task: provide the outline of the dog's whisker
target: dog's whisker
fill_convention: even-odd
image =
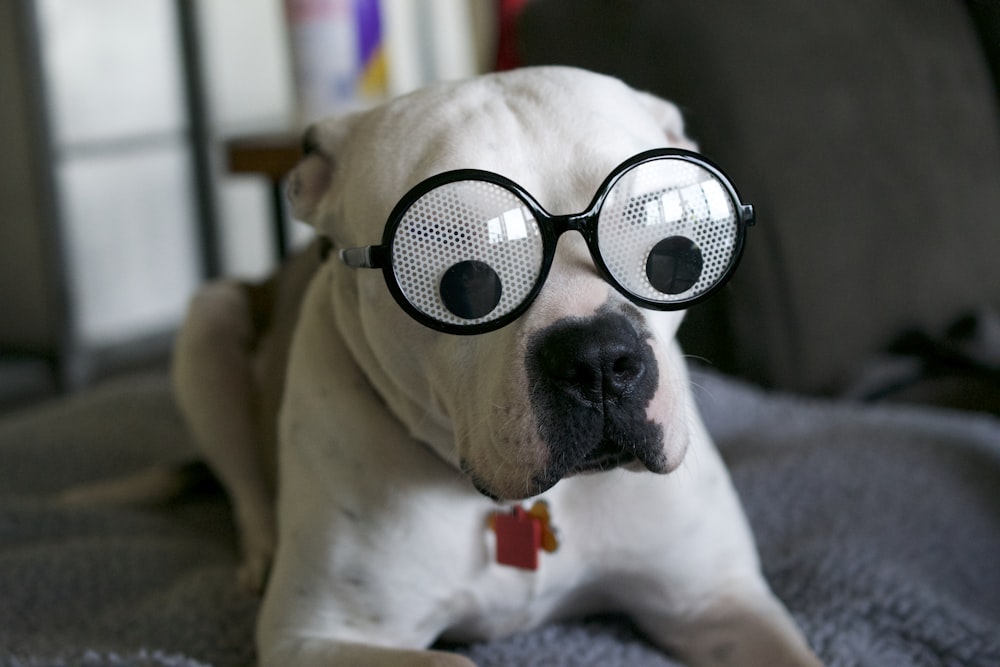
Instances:
[[[715,399],[716,397],[715,393],[708,387],[693,380],[689,383],[692,390],[710,399]]]
[[[682,353],[682,357],[687,360],[691,360],[696,361],[705,365],[714,367],[714,365],[710,359],[706,357],[699,355],[694,354]]]

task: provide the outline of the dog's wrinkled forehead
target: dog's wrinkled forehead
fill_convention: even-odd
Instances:
[[[328,120],[317,125],[306,138],[306,148],[328,162],[329,168],[297,169],[290,191],[295,213],[327,234],[355,244],[376,242],[370,226],[383,224],[393,205],[411,186],[432,175],[453,169],[473,168],[496,172],[514,180],[529,191],[553,214],[575,212],[585,207],[609,171],[622,160],[645,149],[662,146],[691,146],[684,140],[681,118],[674,105],[631,89],[615,79],[569,68],[531,68],[523,70],[426,88],[367,112]]]

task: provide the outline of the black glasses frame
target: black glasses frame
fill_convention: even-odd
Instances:
[[[387,220],[380,245],[342,249],[338,255],[348,267],[381,269],[388,289],[401,308],[417,321],[429,328],[449,334],[472,335],[497,330],[517,319],[529,308],[543,287],[554,259],[558,239],[565,232],[578,231],[585,240],[593,261],[604,279],[631,302],[643,308],[661,311],[671,311],[685,309],[710,297],[728,281],[740,260],[745,242],[746,228],[755,224],[754,206],[742,202],[736,189],[719,167],[701,154],[682,149],[660,148],[639,153],[618,165],[603,182],[592,200],[583,212],[565,215],[551,215],[522,187],[512,180],[494,172],[475,169],[461,169],[444,172],[425,179],[409,190],[394,207]],[[461,181],[483,181],[503,187],[519,198],[535,218],[543,243],[542,265],[537,280],[521,303],[508,313],[494,320],[465,325],[440,321],[428,315],[411,303],[399,285],[393,270],[392,243],[395,232],[408,209],[420,198],[432,190],[446,184]],[[632,293],[617,281],[605,264],[598,243],[598,218],[606,198],[613,187],[628,171],[642,164],[661,159],[678,159],[692,163],[713,175],[722,185],[733,203],[737,221],[736,245],[729,264],[719,278],[710,288],[691,298],[667,302],[650,300]]]

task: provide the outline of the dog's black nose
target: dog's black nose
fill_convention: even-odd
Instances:
[[[663,429],[648,416],[647,409],[659,386],[659,372],[649,333],[641,324],[641,317],[619,307],[606,306],[590,317],[562,319],[537,332],[528,343],[525,360],[532,406],[539,433],[549,450],[547,466],[536,480],[541,488],[547,488],[567,474],[604,471],[639,459],[650,470],[662,469]]]
[[[609,402],[616,403],[632,394],[642,382],[651,361],[648,346],[627,318],[618,314],[606,313],[593,318],[579,321],[569,320],[554,327],[539,341],[535,351],[538,371],[547,378],[549,383],[583,403],[599,405]]]

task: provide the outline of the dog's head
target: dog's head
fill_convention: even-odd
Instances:
[[[608,175],[631,156],[660,147],[691,148],[675,106],[607,77],[568,68],[533,68],[431,87],[369,111],[323,121],[306,132],[304,159],[290,177],[289,194],[295,213],[333,243],[330,299],[341,334],[384,402],[412,433],[464,472],[481,492],[495,498],[518,499],[540,494],[566,476],[622,468],[666,473],[680,465],[688,443],[689,395],[683,361],[674,339],[683,312],[642,308],[609,283],[580,232],[560,233],[546,278],[525,311],[500,328],[473,335],[453,335],[417,321],[397,303],[381,271],[349,266],[335,252],[380,244],[387,221],[406,192],[432,176],[459,169],[487,170],[515,182],[560,225],[572,227],[571,215],[588,209]],[[509,285],[487,275],[486,305],[445,307],[472,321],[494,306]],[[484,265],[469,258],[458,277],[476,282],[475,270]],[[532,213],[525,208],[513,223],[520,239]],[[506,239],[495,221],[476,234]],[[431,223],[422,222],[415,244],[434,236]],[[438,269],[429,279],[436,284],[450,280]],[[435,208],[454,205],[444,198],[431,200]],[[446,298],[443,287],[429,299]],[[440,250],[416,249],[430,256]]]

